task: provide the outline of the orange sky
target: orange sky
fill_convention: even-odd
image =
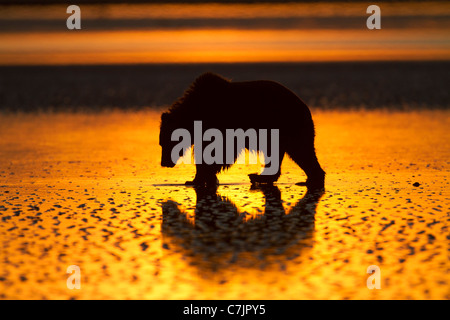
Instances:
[[[162,63],[219,62],[350,61],[373,60],[448,60],[450,56],[450,31],[447,25],[428,26],[424,28],[419,25],[400,28],[383,28],[379,30],[368,30],[365,26],[365,20],[368,15],[363,11],[361,15],[361,28],[322,29],[319,24],[316,28],[300,29],[260,29],[232,28],[202,28],[119,30],[90,30],[85,28],[81,30],[60,30],[0,31],[0,65],[31,64],[94,64],[117,63]],[[166,14],[170,19],[179,19],[183,14],[195,19],[217,15],[219,19],[232,17],[245,18],[250,15],[254,19],[270,16],[280,19],[287,15],[325,17],[333,17],[333,10],[337,10],[336,3],[322,6],[301,4],[291,7],[284,5],[246,7],[241,5],[215,7],[210,5],[197,7],[190,5],[166,6],[155,6],[141,10],[133,6],[121,13],[120,5],[109,9],[109,18],[140,18],[152,19]],[[413,12],[414,6],[389,8],[382,5],[382,15],[401,15],[412,14],[438,16],[450,10],[450,6],[446,5],[439,11],[439,6],[416,7],[422,11]],[[16,19],[32,18],[32,13],[22,9],[6,13],[0,10],[0,19],[12,21]],[[350,7],[338,14],[342,17],[357,15],[364,6]],[[39,19],[57,19],[60,11],[50,10],[38,15]],[[82,8],[82,18],[95,18],[99,10]],[[63,25],[68,14],[61,17]]]

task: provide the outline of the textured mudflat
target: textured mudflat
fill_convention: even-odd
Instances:
[[[449,111],[396,112],[337,112],[312,112],[316,122],[318,157],[327,173],[325,193],[306,193],[306,188],[294,184],[305,179],[303,172],[289,160],[285,160],[279,184],[272,188],[252,189],[246,175],[257,170],[258,166],[237,166],[219,176],[222,185],[215,191],[198,192],[181,184],[193,178],[194,168],[184,164],[171,169],[159,167],[158,114],[150,112],[117,112],[93,114],[21,114],[0,116],[0,299],[104,299],[144,298],[153,299],[358,299],[449,298],[448,254],[449,192]],[[381,269],[381,290],[369,290],[366,285],[367,267],[375,264]],[[78,265],[81,271],[81,289],[68,290],[66,269],[71,265]]]

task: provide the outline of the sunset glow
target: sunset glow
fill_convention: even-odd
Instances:
[[[65,25],[66,14],[61,13],[62,7],[52,7],[35,12],[30,12],[21,7],[14,9],[1,7],[0,18],[5,27],[0,34],[0,65],[21,64],[82,64],[143,63],[240,62],[352,61],[383,60],[448,60],[450,56],[450,23],[432,24],[428,17],[449,14],[450,4],[432,4],[426,6],[418,3],[408,5],[408,10],[400,10],[399,4],[383,6],[383,26],[381,30],[367,30],[365,23],[366,16],[365,9],[361,4],[342,5],[334,4],[324,4],[242,5],[155,5],[127,6],[121,5],[109,7],[83,6],[82,17],[82,30],[66,30]],[[10,25],[13,18],[22,19],[23,24]],[[45,29],[45,21],[56,27],[50,31]],[[269,19],[266,26],[258,23],[259,19]],[[34,27],[27,32],[27,24]]]
[[[156,300],[150,315],[164,314],[167,319],[179,319],[188,314],[159,300],[173,300],[191,306],[219,300],[238,306],[269,306],[269,300],[328,300],[449,300],[450,124],[450,1],[380,2],[378,7],[367,2],[255,1],[212,3],[162,3],[146,0],[127,5],[120,0],[80,1],[79,5],[49,5],[43,0],[21,0],[29,5],[0,4],[0,300],[119,300],[142,299]],[[270,306],[261,318],[287,318]],[[376,24],[369,24],[370,6],[379,18]],[[79,19],[70,24],[71,9]],[[301,314],[297,305],[290,314]]]

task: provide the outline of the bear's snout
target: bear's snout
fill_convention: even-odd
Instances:
[[[161,161],[161,166],[164,167],[172,168],[176,165],[175,164],[169,157],[168,159],[163,157]]]
[[[162,162],[161,165],[163,167],[173,168],[175,165],[174,163],[170,162],[171,163],[167,162]]]

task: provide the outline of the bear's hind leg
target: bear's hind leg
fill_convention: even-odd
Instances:
[[[281,150],[279,153],[278,161],[277,170],[275,174],[265,174],[265,171],[266,172],[271,168],[272,164],[265,164],[265,168],[261,174],[249,174],[249,177],[252,184],[272,184],[277,181],[281,174],[281,164],[284,157],[285,151]]]
[[[196,167],[196,173],[195,178],[191,181],[186,181],[185,183],[186,185],[205,186],[212,186],[220,184],[217,178],[216,175],[220,170],[221,169],[214,165],[197,164]]]
[[[324,188],[325,172],[321,167],[318,161],[315,151],[314,146],[310,146],[304,149],[301,148],[292,150],[288,150],[288,154],[293,161],[306,173],[307,177],[307,181],[304,183],[298,183],[298,185],[305,185],[309,187],[320,188]]]

